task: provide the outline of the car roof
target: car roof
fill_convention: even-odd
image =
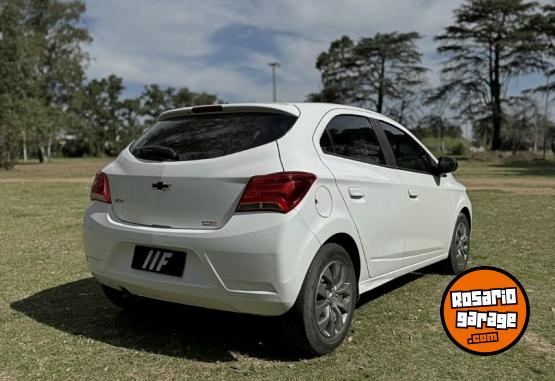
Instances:
[[[307,102],[303,103],[294,103],[299,109],[303,110],[311,110],[309,111],[317,110],[325,112],[336,109],[343,109],[357,111],[361,111],[379,116],[381,115],[373,111],[366,109],[358,107],[346,105],[331,103],[326,103]]]

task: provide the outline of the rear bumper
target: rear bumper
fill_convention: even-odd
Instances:
[[[222,229],[212,230],[170,229],[141,226],[118,221],[107,204],[93,202],[86,212],[84,220],[84,239],[87,262],[92,273],[101,283],[117,289],[124,288],[133,294],[163,300],[208,308],[261,315],[280,315],[286,312],[294,303],[312,259],[321,244],[296,211],[286,214],[266,213],[234,215]],[[187,255],[184,275],[179,277],[147,272],[130,268],[135,244],[185,251]]]

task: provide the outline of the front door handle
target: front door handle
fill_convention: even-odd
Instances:
[[[361,199],[364,197],[364,193],[362,190],[362,189],[354,187],[349,187],[348,189],[350,197],[353,199]]]
[[[413,191],[414,190],[408,189],[408,194],[411,199],[414,199],[418,198],[418,194]]]

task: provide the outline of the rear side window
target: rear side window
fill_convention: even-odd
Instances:
[[[332,119],[327,126],[321,138],[320,143],[321,147],[324,152],[341,156],[355,160],[373,164],[385,164],[384,156],[377,137],[368,119],[359,116],[349,115],[341,115]]]
[[[403,131],[391,125],[381,121],[376,121],[382,128],[392,149],[398,167],[411,170],[426,172],[431,172],[433,165],[431,158],[421,145],[417,143],[414,139]]]
[[[133,155],[139,158],[158,161],[186,161],[215,158],[243,151],[269,143],[282,137],[293,125],[297,118],[293,116],[274,113],[231,113],[227,114],[193,115],[176,119],[159,121],[133,144],[130,150]]]

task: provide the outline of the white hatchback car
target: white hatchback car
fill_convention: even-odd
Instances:
[[[452,273],[462,272],[468,262],[471,207],[465,188],[450,173],[458,167],[455,160],[443,157],[438,160],[403,126],[379,114],[358,108],[329,104],[271,104],[228,104],[177,109],[162,113],[157,123],[97,174],[91,191],[92,202],[84,218],[85,255],[92,274],[101,283],[108,298],[121,307],[129,307],[138,296],[215,309],[262,315],[283,315],[285,335],[304,352],[317,355],[329,352],[338,346],[347,334],[359,295],[397,277],[441,260]]]

